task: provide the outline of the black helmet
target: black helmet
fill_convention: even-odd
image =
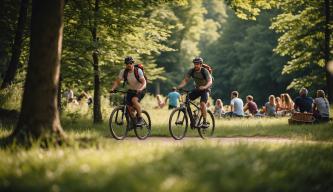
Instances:
[[[126,58],[125,56],[124,63],[127,64],[133,64],[135,62],[133,58],[131,56],[127,56]]]
[[[195,57],[193,60],[194,65],[195,64],[198,63],[202,64],[203,63],[203,59],[200,57]]]

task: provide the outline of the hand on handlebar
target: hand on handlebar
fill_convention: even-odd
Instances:
[[[108,92],[111,93],[115,93],[117,91],[114,89],[112,89]]]

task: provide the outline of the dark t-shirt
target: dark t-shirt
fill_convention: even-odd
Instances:
[[[295,107],[296,111],[298,108],[300,112],[312,112],[312,108],[313,100],[311,97],[303,97],[299,96],[297,97],[296,97],[294,101],[295,103]]]
[[[195,70],[193,71],[193,68],[189,70],[186,75],[188,78],[192,77],[191,74],[193,73],[193,77],[195,84],[196,88],[200,87],[201,86],[205,86],[207,83],[210,78],[211,80],[211,76],[207,69],[203,68],[201,69],[205,75],[204,77],[201,71],[195,71]],[[206,76],[207,78],[207,79],[205,78]]]
[[[248,105],[248,109],[251,114],[256,114],[258,111],[257,104],[255,102],[251,101],[249,101],[247,105]]]

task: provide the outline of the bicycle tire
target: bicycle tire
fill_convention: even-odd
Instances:
[[[109,126],[111,134],[114,138],[118,140],[122,140],[127,137],[129,122],[129,118],[127,115],[123,115],[124,111],[123,112],[124,108],[123,106],[118,106],[112,111],[109,120]],[[117,120],[119,120],[118,118],[120,117],[120,121]]]
[[[186,112],[184,108],[178,107],[171,112],[169,120],[169,131],[171,136],[176,140],[180,140],[184,138],[186,134],[188,126],[188,118]],[[181,126],[178,128],[177,124]],[[178,134],[177,135],[177,130],[180,133]],[[181,127],[184,125],[185,122],[185,127]],[[172,121],[175,120],[175,122]],[[180,118],[182,119],[179,119]]]
[[[147,137],[151,135],[151,121],[149,113],[147,111],[143,110],[142,112],[142,116],[144,123],[143,125],[139,127],[137,126],[136,125],[134,131],[137,138],[141,140],[143,140],[147,138]]]
[[[215,129],[215,119],[213,113],[209,110],[207,110],[207,117],[206,121],[210,124],[208,128],[204,128],[198,127],[198,132],[201,138],[205,139],[206,138],[212,137],[214,133]],[[200,116],[200,117],[199,123],[200,125],[203,120],[202,116]]]

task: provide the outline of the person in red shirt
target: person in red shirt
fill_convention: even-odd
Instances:
[[[246,98],[247,103],[245,105],[243,109],[245,113],[248,110],[251,115],[254,116],[258,113],[258,109],[257,105],[253,100],[253,96],[249,95]]]

